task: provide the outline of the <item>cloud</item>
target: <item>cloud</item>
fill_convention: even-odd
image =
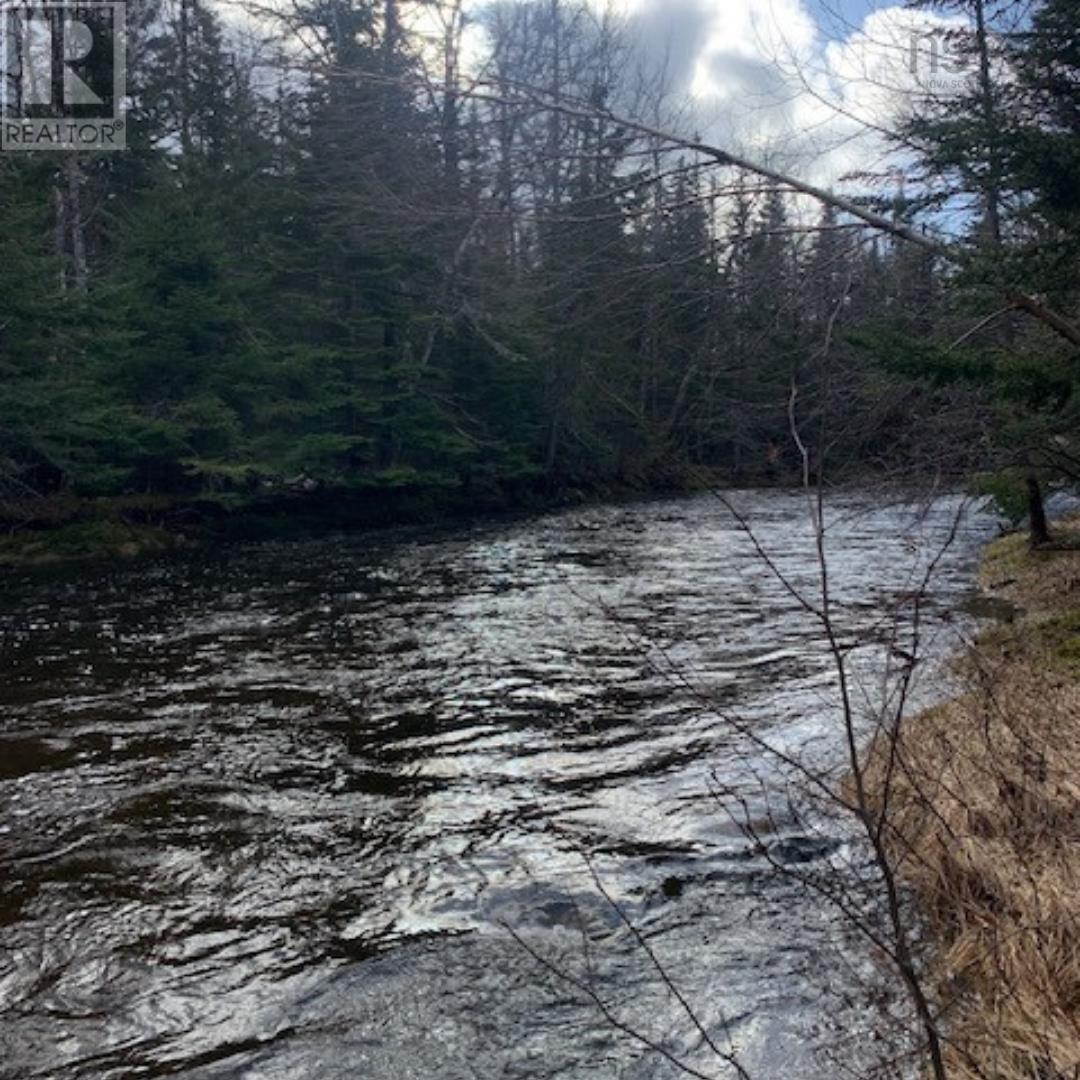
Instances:
[[[918,96],[931,89],[938,95],[963,88],[969,75],[950,59],[946,32],[963,21],[894,5],[867,12],[857,24],[837,19],[832,5],[813,10],[810,0],[591,0],[598,10],[615,10],[625,17],[629,35],[646,69],[665,67],[674,95],[684,94],[693,101],[695,122],[706,138],[764,156],[820,184],[839,185],[849,172],[886,165],[891,150],[885,134]]]

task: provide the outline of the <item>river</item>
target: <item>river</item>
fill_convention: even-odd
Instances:
[[[784,860],[840,874],[861,857],[840,823],[807,824],[775,810],[750,839],[730,812],[743,797],[757,814],[784,770],[731,727],[732,715],[772,745],[827,770],[844,762],[833,666],[818,626],[769,570],[718,498],[708,496],[569,510],[527,520],[252,546],[128,564],[3,573],[0,607],[0,1076],[12,1080],[181,1076],[195,1080],[665,1079],[680,1075],[666,1053],[712,1078],[732,1076],[656,970],[647,945],[719,1049],[735,1048],[749,1075],[766,1080],[833,1077],[835,1060],[871,1062],[882,1021],[858,990],[874,964],[828,904],[773,867]],[[828,499],[830,570],[839,630],[866,702],[877,700],[891,608],[952,529],[958,500],[943,498],[922,514],[880,493],[849,492]],[[928,657],[955,649],[978,548],[995,530],[989,514],[968,512],[938,569],[925,610]],[[771,491],[732,496],[781,569],[810,590],[818,577],[801,494]]]

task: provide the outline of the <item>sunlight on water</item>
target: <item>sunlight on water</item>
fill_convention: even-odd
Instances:
[[[12,1077],[348,1078],[671,1077],[673,1067],[606,1023],[591,1003],[534,961],[506,927],[564,971],[591,973],[618,1016],[715,1077],[725,1075],[592,878],[581,853],[588,852],[605,887],[648,938],[709,1031],[734,1040],[754,1076],[830,1077],[822,1052],[868,1053],[869,1010],[849,996],[856,977],[835,961],[838,950],[858,965],[833,912],[770,867],[713,797],[717,783],[754,799],[777,767],[738,738],[724,718],[735,710],[775,745],[824,767],[843,761],[830,660],[817,627],[773,577],[716,499],[707,496],[627,507],[598,507],[416,539],[413,533],[234,549],[222,555],[5,580],[0,738],[0,1003],[0,1076]],[[833,499],[829,542],[838,625],[868,705],[878,695],[887,619],[949,530],[957,504],[943,500],[919,520],[911,509],[858,493]],[[989,517],[970,514],[938,571],[928,607],[930,650],[941,657],[954,647],[976,548],[993,531]],[[808,590],[817,582],[801,497],[775,492],[737,496],[781,568]],[[767,840],[785,860],[858,859],[846,835],[796,836],[774,815]]]

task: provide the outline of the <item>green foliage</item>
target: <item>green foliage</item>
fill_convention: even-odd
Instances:
[[[497,505],[503,492],[670,483],[701,467],[736,480],[787,479],[799,470],[790,432],[793,385],[801,425],[842,416],[829,436],[833,461],[895,465],[919,460],[923,417],[958,401],[976,423],[994,414],[1003,445],[1066,437],[1074,418],[1076,358],[1039,340],[988,334],[952,347],[960,309],[945,298],[958,283],[982,284],[1007,270],[1066,294],[1072,285],[1075,198],[1065,181],[1075,171],[1072,112],[1053,112],[1073,91],[1053,63],[1067,21],[1067,0],[1043,0],[1017,62],[1019,94],[1008,123],[990,131],[975,105],[918,120],[928,164],[985,197],[989,177],[1019,196],[1014,245],[1000,260],[976,258],[967,274],[948,280],[934,257],[897,244],[849,244],[842,216],[826,211],[812,240],[800,239],[784,195],[724,172],[735,193],[715,198],[701,160],[664,158],[657,174],[646,174],[641,143],[603,111],[623,90],[616,50],[598,21],[576,18],[572,3],[513,18],[495,47],[496,77],[552,85],[601,107],[597,115],[552,115],[416,95],[418,51],[391,17],[394,4],[321,0],[297,4],[290,25],[327,54],[303,82],[282,71],[275,89],[237,54],[204,0],[190,0],[139,26],[128,153],[88,159],[0,161],[6,237],[0,272],[0,496],[13,491],[115,496],[161,493],[238,501],[263,491],[329,491],[375,502],[434,492]],[[838,378],[817,362],[831,330]]]
[[[1015,528],[1019,526],[1027,514],[1028,508],[1028,498],[1027,489],[1023,477],[1010,470],[1003,470],[999,472],[978,474],[973,479],[973,489],[976,494],[991,498],[996,509]]]
[[[176,546],[176,538],[159,528],[144,525],[136,526],[117,521],[102,520],[68,524],[45,531],[0,536],[0,564],[37,564],[104,557],[130,558],[144,554],[166,551]]]
[[[870,352],[884,369],[915,379],[924,379],[939,385],[968,381],[981,381],[993,378],[1002,357],[988,350],[958,350],[945,347],[924,339],[915,339],[895,330],[865,327],[852,330],[847,335],[849,341],[854,345]]]

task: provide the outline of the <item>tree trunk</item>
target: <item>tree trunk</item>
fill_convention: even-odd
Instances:
[[[192,152],[191,111],[190,94],[191,90],[190,47],[191,25],[189,0],[181,0],[179,15],[179,70],[180,106],[180,129],[181,149],[184,156],[189,158]]]
[[[1030,538],[1032,546],[1038,546],[1048,544],[1051,539],[1046,516],[1041,487],[1038,479],[1034,474],[1029,474],[1026,479],[1030,525]]]
[[[553,486],[561,437],[561,404],[557,402],[549,425],[545,455],[545,471],[548,484]]]
[[[979,88],[982,117],[988,132],[1001,130],[1002,126],[998,121],[994,92],[994,81],[989,39],[986,21],[986,0],[977,0],[974,8],[976,23],[976,42],[979,64]],[[990,172],[985,191],[986,228],[991,244],[995,250],[1001,247],[1002,232],[1001,228],[1000,155],[995,147],[991,146]]]
[[[68,219],[68,204],[67,195],[62,180],[59,178],[53,190],[54,210],[53,237],[54,249],[59,265],[59,284],[61,292],[67,290],[69,277],[69,269],[67,247]]]
[[[85,225],[83,213],[81,188],[82,184],[82,173],[80,163],[75,155],[69,153],[65,159],[65,168],[68,202],[67,226],[70,232],[72,273],[75,286],[78,291],[83,292],[87,290],[89,277]]]
[[[393,372],[399,358],[399,337],[397,325],[389,318],[383,322],[383,376],[380,391],[383,396],[380,406],[380,425],[376,445],[376,466],[382,470],[392,469],[397,463],[400,449],[400,440],[394,425],[398,410],[395,398],[398,390],[397,382]]]
[[[460,123],[458,89],[458,81],[460,70],[461,37],[463,26],[460,0],[455,0],[447,19],[443,44],[443,89],[441,115],[444,178],[448,200],[456,201],[460,188]]]

